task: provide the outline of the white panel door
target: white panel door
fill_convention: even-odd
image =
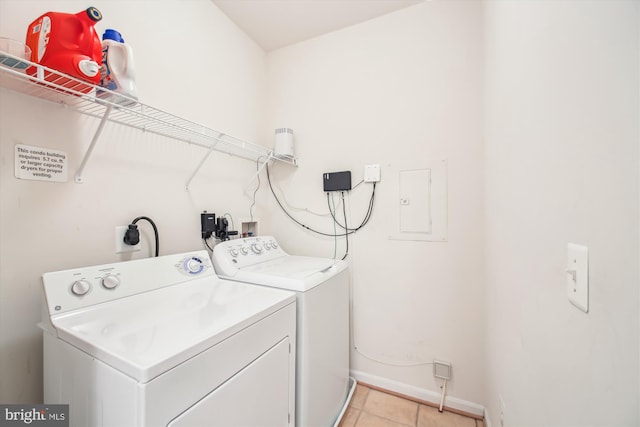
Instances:
[[[292,425],[294,408],[289,408],[289,360],[290,343],[287,337],[277,344],[168,424],[168,427],[271,427]]]

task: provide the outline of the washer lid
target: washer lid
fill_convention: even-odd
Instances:
[[[295,293],[230,282],[211,276],[64,313],[51,316],[51,322],[60,338],[103,362],[143,383],[150,380],[270,314],[295,301]]]
[[[273,260],[240,268],[232,279],[295,291],[304,292],[318,285],[346,268],[348,264],[343,261],[333,259],[287,255]]]

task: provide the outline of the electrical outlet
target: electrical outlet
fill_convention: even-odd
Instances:
[[[115,226],[115,254],[140,251],[141,249],[141,242],[136,245],[128,245],[124,243],[124,236],[128,228],[128,225],[123,226]]]
[[[376,183],[380,181],[380,164],[374,164],[370,165],[365,165],[364,170],[364,182],[367,183]]]

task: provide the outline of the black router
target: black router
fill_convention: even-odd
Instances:
[[[344,171],[340,172],[323,173],[323,187],[325,192],[340,191],[347,191],[352,189],[351,180],[351,171]]]

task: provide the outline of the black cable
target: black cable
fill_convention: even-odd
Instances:
[[[149,222],[152,226],[154,231],[155,241],[155,257],[159,257],[159,241],[158,230],[155,223],[154,224],[153,220],[148,217],[144,216],[142,216],[135,218],[131,223],[135,225],[139,220],[145,220]]]
[[[345,235],[340,233],[339,235],[335,234],[325,233],[314,229],[302,223],[293,217],[284,207],[275,193],[270,178],[269,167],[267,163],[266,167],[267,175],[269,186],[274,197],[277,203],[285,214],[293,221],[300,226],[310,231],[320,235],[332,237]]]
[[[363,221],[356,229],[348,229],[341,225],[337,219],[336,219],[330,206],[329,205],[329,210],[333,219],[338,225],[346,231],[341,234],[331,233],[327,233],[313,229],[294,218],[285,208],[280,201],[274,190],[270,177],[269,166],[267,162],[266,169],[269,187],[277,203],[283,212],[293,221],[300,226],[310,231],[320,235],[332,237],[343,236],[347,236],[354,233],[367,224],[372,215],[375,190],[375,183],[373,183],[373,188],[367,212]],[[343,195],[343,210],[346,210],[344,203],[344,192]],[[327,200],[329,197],[329,193],[327,193]]]
[[[207,239],[203,239],[203,241],[207,248],[208,248],[212,253],[214,249],[210,246],[209,245]]]
[[[345,230],[348,230],[347,224],[346,207],[344,199],[344,192],[341,192],[343,208],[343,213],[345,224]],[[346,250],[344,255],[341,260],[345,260],[349,253],[349,238],[348,234],[349,233],[345,234],[346,246]]]
[[[327,193],[327,201],[331,215],[335,223],[342,228],[351,233],[354,233],[359,230],[367,224],[371,217],[374,202],[375,190],[376,183],[373,183],[373,187],[368,209],[362,222],[359,226],[353,229],[350,229],[340,223],[335,216],[331,208],[329,201],[329,193]]]

